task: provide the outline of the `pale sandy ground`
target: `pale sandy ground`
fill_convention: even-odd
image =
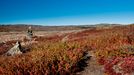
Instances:
[[[14,40],[21,40],[28,35],[27,34],[26,32],[25,32],[0,32],[0,42],[2,42]],[[34,31],[33,30],[33,34],[37,36],[48,36],[46,37],[56,35],[61,35],[66,33],[77,32],[82,31],[80,30],[70,30],[66,31],[36,31],[38,32]]]

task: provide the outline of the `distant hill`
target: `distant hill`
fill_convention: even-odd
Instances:
[[[14,24],[16,25],[0,25],[0,32],[16,31],[26,31],[30,25],[32,28],[32,30],[37,31],[58,31],[71,30],[87,29],[88,28],[94,28],[99,26],[100,27],[104,27],[111,26],[109,27],[113,26],[117,26],[121,24],[103,24],[89,25],[78,25],[72,26],[74,25],[64,26],[48,26],[34,25],[18,24]]]
[[[0,25],[0,32],[11,31],[26,31],[28,28],[30,26],[32,27],[32,30],[37,31],[57,31],[70,30],[76,30],[85,28],[86,27],[76,26],[46,26],[36,25]],[[89,28],[89,27],[88,26],[88,28]]]

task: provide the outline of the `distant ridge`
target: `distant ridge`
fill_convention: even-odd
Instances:
[[[9,25],[11,24],[5,25],[1,24],[0,27],[0,32],[14,31],[26,31],[28,28],[30,26],[32,27],[32,30],[37,31],[57,31],[70,30],[74,30],[83,29],[83,27],[79,26],[47,26],[37,25],[29,25],[21,24],[17,25],[19,24],[13,25]],[[89,27],[88,26],[88,28],[89,28]]]
[[[101,27],[105,26],[103,27],[108,26],[119,26],[123,24],[114,24],[100,23],[102,24],[88,25],[89,24],[85,25],[74,25],[60,26],[49,26],[37,25],[23,24],[0,24],[0,32],[15,31],[26,31],[29,26],[31,26],[34,31],[56,31],[71,30],[85,29],[89,28],[98,27],[100,26]]]

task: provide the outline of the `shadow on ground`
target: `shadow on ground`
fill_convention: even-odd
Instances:
[[[88,61],[90,60],[91,56],[90,57],[88,52],[86,52],[83,54],[83,58],[75,65],[75,68],[72,67],[73,74],[74,73],[78,73],[85,70],[85,69],[88,65]],[[77,68],[76,69],[76,67],[77,67]]]

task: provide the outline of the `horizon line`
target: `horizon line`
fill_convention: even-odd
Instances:
[[[103,24],[107,25],[105,24],[110,25],[114,25],[112,24],[121,25],[129,25],[134,24],[134,23],[100,23],[88,24],[69,24],[57,25],[53,25],[41,24],[31,24],[19,23],[12,23],[10,24],[6,23],[8,24],[4,23],[3,24],[1,23],[0,25],[33,25],[46,26],[75,26],[88,25],[98,25]]]

